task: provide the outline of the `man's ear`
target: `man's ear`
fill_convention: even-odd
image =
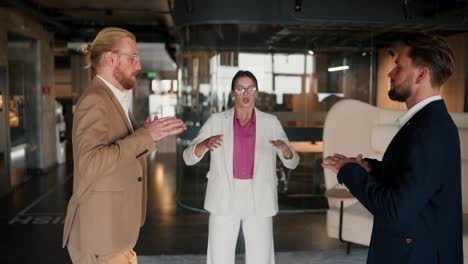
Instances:
[[[420,70],[419,74],[417,78],[416,83],[420,83],[422,81],[426,78],[430,78],[429,69],[430,68],[424,67],[423,66]]]
[[[105,66],[110,66],[110,68],[113,64],[114,60],[113,53],[110,51],[103,53],[103,62]]]

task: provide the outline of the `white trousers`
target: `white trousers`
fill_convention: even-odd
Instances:
[[[207,256],[207,264],[235,264],[235,250],[240,228],[241,226],[245,241],[245,252],[246,264],[275,264],[274,251],[272,217],[256,216],[253,203],[253,197],[251,180],[242,180],[234,179],[233,209],[229,215],[219,215],[211,213],[209,220],[209,232]]]

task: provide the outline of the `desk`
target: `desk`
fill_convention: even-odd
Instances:
[[[291,144],[291,145],[294,150],[299,153],[322,153],[323,151],[323,142],[321,141],[317,141],[314,143],[313,143],[309,141],[293,141],[289,143]]]
[[[340,205],[339,226],[339,240],[344,243],[347,243],[347,254],[351,254],[350,253],[351,242],[347,241],[346,241],[342,238],[343,218],[343,213],[344,201],[347,200],[354,200],[356,199],[347,189],[336,187],[333,188],[328,190],[323,195],[329,199],[336,199],[340,200]]]

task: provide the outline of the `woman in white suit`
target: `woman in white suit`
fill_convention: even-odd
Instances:
[[[207,264],[234,264],[235,258],[235,249],[239,231],[241,226],[245,240],[245,255],[247,264],[275,264],[274,255],[272,217],[278,213],[276,163],[277,154],[286,167],[292,169],[296,168],[299,162],[299,156],[290,145],[286,135],[279,121],[275,116],[262,112],[255,108],[255,101],[258,91],[257,79],[250,71],[240,71],[232,78],[231,93],[235,102],[234,107],[224,112],[213,114],[204,125],[197,136],[183,154],[184,160],[187,165],[193,165],[200,161],[209,149],[211,156],[210,168],[207,174],[208,182],[204,206],[210,213],[207,258]]]

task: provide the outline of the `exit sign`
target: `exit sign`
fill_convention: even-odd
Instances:
[[[147,75],[148,78],[152,79],[156,78],[157,75],[156,72],[148,72]]]

